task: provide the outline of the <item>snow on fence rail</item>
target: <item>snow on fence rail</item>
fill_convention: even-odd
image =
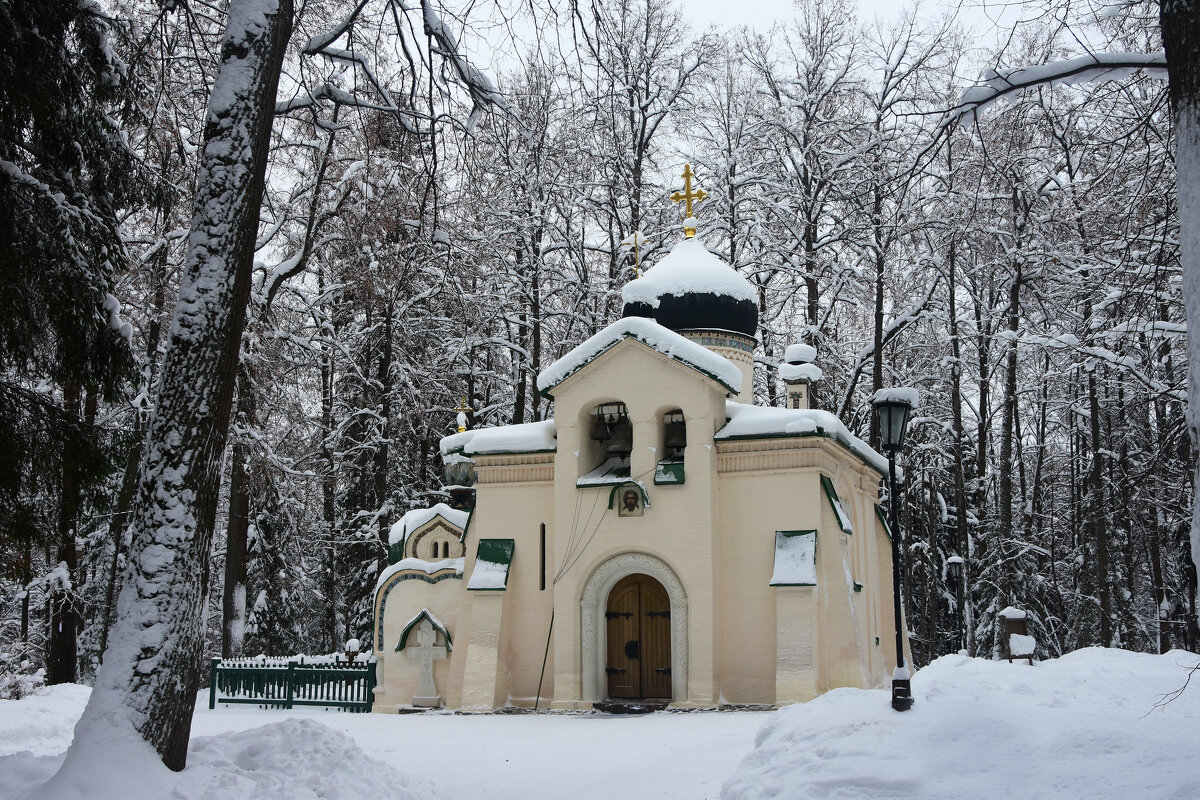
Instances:
[[[352,663],[323,660],[306,664],[302,656],[299,660],[242,659],[227,661],[217,658],[211,659],[209,708],[213,710],[218,702],[233,704],[254,704],[287,709],[307,705],[333,706],[353,712],[371,712],[376,681],[376,666],[374,662]]]

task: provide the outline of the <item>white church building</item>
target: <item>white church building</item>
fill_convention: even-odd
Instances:
[[[486,712],[508,706],[579,710],[610,704],[665,704],[683,708],[801,703],[835,687],[884,687],[895,663],[890,543],[877,492],[888,463],[828,412],[808,408],[808,383],[821,377],[809,345],[793,345],[779,372],[786,385],[787,408],[753,406],[753,359],[758,310],[752,286],[691,236],[624,289],[624,316],[575,348],[538,375],[538,389],[553,400],[553,420],[461,432],[442,439],[442,454],[458,483],[473,483],[474,500],[410,512],[391,529],[389,566],[378,578],[371,643],[379,675],[374,710],[385,712],[423,706]]]

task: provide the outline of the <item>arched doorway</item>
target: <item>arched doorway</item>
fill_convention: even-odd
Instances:
[[[605,615],[607,650],[606,657],[607,695],[614,699],[651,700],[668,700],[672,699],[671,628],[671,603],[667,592],[661,583],[648,575],[636,573],[622,578],[609,592]]]

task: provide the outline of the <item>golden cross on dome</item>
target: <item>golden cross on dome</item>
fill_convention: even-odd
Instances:
[[[684,192],[674,192],[669,198],[674,203],[685,202],[685,238],[694,238],[697,229],[689,222],[694,222],[693,213],[693,203],[707,198],[707,194],[702,188],[692,192],[692,179],[694,175],[689,164],[686,164],[682,175],[684,179]]]
[[[466,404],[466,398],[462,396],[459,407],[454,409],[458,414],[457,423],[458,421],[458,432],[461,433],[466,431],[466,414],[475,410]]]

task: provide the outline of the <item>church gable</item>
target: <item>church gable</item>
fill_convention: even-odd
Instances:
[[[728,392],[737,394],[742,388],[742,375],[740,370],[725,358],[698,344],[648,319],[632,317],[618,320],[575,348],[538,375],[537,387],[543,395],[552,396],[557,387],[627,339],[632,339],[668,358],[716,382]]]
[[[406,558],[434,561],[463,557],[465,532],[470,518],[469,512],[450,508],[447,504],[440,503],[426,509],[416,509],[408,512],[389,530],[388,563],[394,564]]]

